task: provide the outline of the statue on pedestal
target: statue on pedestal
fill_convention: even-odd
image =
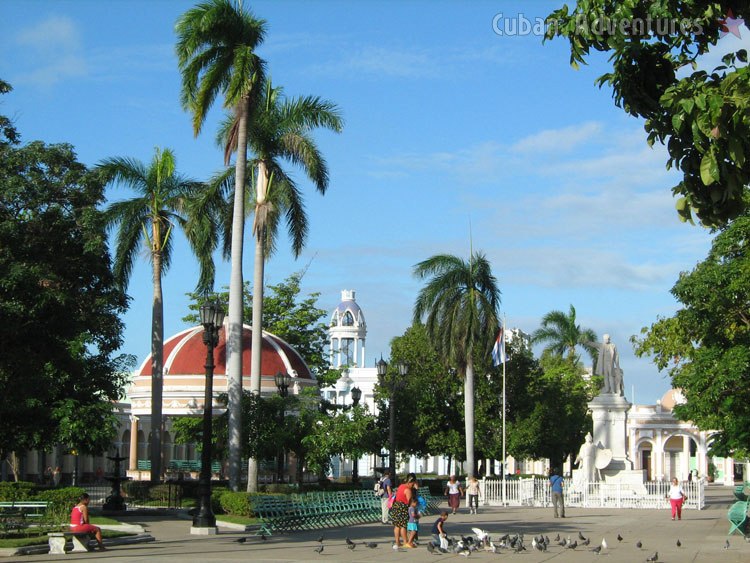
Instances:
[[[593,443],[591,434],[587,433],[585,437],[585,442],[580,448],[577,458],[575,459],[574,463],[578,464],[578,467],[582,474],[583,481],[588,482],[593,482],[597,481],[597,472],[595,463],[598,448]]]
[[[592,343],[599,351],[598,358],[596,364],[595,374],[603,377],[603,385],[600,393],[610,393],[624,396],[623,373],[619,365],[619,356],[616,345],[611,342],[609,334],[604,334],[602,343]]]

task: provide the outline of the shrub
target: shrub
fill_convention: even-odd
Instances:
[[[237,516],[252,517],[252,508],[249,495],[245,492],[236,492],[224,490],[220,497],[220,503],[222,511],[228,514]]]
[[[46,521],[57,524],[68,521],[69,516],[72,509],[78,501],[79,497],[86,492],[85,489],[78,487],[64,487],[66,488],[51,489],[39,492],[36,496],[34,500],[45,501],[49,503],[45,516]]]
[[[2,481],[0,484],[0,501],[7,502],[18,500],[25,500],[30,499],[33,495],[34,484],[30,482],[25,482],[21,481],[17,482],[12,482]]]

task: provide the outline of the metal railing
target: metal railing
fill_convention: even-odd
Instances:
[[[667,497],[670,486],[669,482],[656,481],[637,484],[596,482],[585,484],[571,484],[564,487],[564,501],[566,506],[589,508],[619,508],[658,509],[669,508],[670,504]],[[497,506],[551,506],[550,484],[546,478],[534,478],[506,480],[498,479],[484,479],[480,482],[482,503]],[[705,505],[705,484],[701,481],[683,481],[681,485],[687,497],[683,507],[687,509],[703,509]]]

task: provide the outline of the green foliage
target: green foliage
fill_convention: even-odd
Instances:
[[[312,293],[301,299],[301,282],[305,271],[292,273],[285,281],[275,285],[268,285],[264,295],[263,328],[288,342],[300,355],[319,380],[319,385],[323,386],[331,380],[328,374],[328,360],[324,350],[327,343],[327,326],[320,321],[327,316],[327,312],[316,306],[320,293]],[[199,293],[188,294],[193,302],[188,306],[192,312],[184,317],[183,322],[199,324],[198,310],[206,300],[215,299],[226,308],[229,299],[228,292],[222,292],[214,296],[208,297]],[[244,318],[250,318],[252,311],[252,295],[251,286],[248,281],[244,286],[243,297]],[[335,372],[336,380],[340,373]]]
[[[460,429],[463,425],[462,411],[463,407],[462,382],[445,367],[431,343],[424,325],[416,322],[401,335],[391,340],[391,355],[387,378],[399,378],[397,366],[401,361],[409,364],[409,373],[396,390],[396,441],[398,451],[420,456],[433,455],[443,455],[465,460],[465,444]],[[388,387],[377,384],[376,391],[379,413],[378,422],[379,434],[378,444],[387,449],[388,445],[389,412],[388,401],[390,394]]]
[[[49,503],[45,518],[48,522],[58,524],[64,522],[69,522],[69,517],[71,510],[77,504],[80,496],[87,491],[80,487],[65,487],[63,488],[51,489],[39,492],[33,500],[48,501]]]
[[[62,442],[86,452],[98,452],[109,444],[114,435],[110,401],[120,399],[133,358],[112,356],[121,345],[122,323],[120,316],[126,309],[126,297],[116,286],[112,275],[102,213],[96,208],[103,200],[103,185],[77,159],[70,145],[47,145],[38,141],[22,146],[0,145],[0,311],[3,352],[0,356],[0,456],[7,451],[41,448]],[[65,430],[73,412],[82,419],[97,422],[77,427],[74,440]]]
[[[250,517],[253,515],[250,500],[250,496],[245,492],[224,491],[220,497],[220,506],[222,511],[227,514],[238,516]]]
[[[33,495],[34,483],[21,481],[16,482],[8,481],[0,481],[0,501],[7,502],[19,500],[30,499]]]
[[[679,198],[676,205],[681,220],[691,220],[693,211],[704,224],[714,226],[724,224],[742,213],[746,205],[742,195],[750,180],[750,163],[746,157],[750,149],[750,69],[746,66],[747,52],[743,49],[727,54],[716,69],[698,70],[699,57],[711,49],[715,49],[730,9],[736,18],[750,20],[747,2],[698,0],[693,1],[613,0],[579,0],[572,10],[566,5],[548,16],[547,40],[560,35],[569,39],[573,68],[586,63],[591,50],[609,53],[613,69],[597,79],[599,86],[612,86],[615,103],[629,114],[644,118],[649,143],[665,143],[669,152],[668,168],[675,167],[683,174],[682,181],[671,189]],[[630,23],[652,21],[651,29],[637,28]],[[683,72],[691,66],[693,73]]]
[[[673,413],[682,420],[690,420],[703,430],[714,430],[711,447],[712,454],[744,456],[750,449],[750,330],[750,217],[743,215],[724,228],[715,238],[708,256],[690,272],[683,272],[671,292],[682,306],[673,317],[660,318],[650,327],[642,329],[640,338],[632,337],[638,356],[651,355],[657,367],[669,373],[673,387],[681,390],[686,402],[675,406]]]
[[[561,311],[553,310],[543,316],[541,323],[541,327],[534,332],[531,338],[532,343],[547,343],[545,350],[562,356],[566,353],[571,361],[578,364],[578,358],[576,354],[576,348],[581,346],[595,362],[597,355],[597,349],[594,343],[597,339],[596,334],[590,329],[580,327],[576,322],[576,311],[571,303],[568,315]]]
[[[8,145],[20,143],[20,136],[17,131],[12,122],[7,116],[0,115],[0,148]],[[12,91],[12,86],[8,83],[0,79],[0,94],[5,94]]]

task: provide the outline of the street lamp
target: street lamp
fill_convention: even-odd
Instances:
[[[278,371],[274,377],[274,379],[279,395],[282,399],[287,397],[292,377],[287,373]],[[280,446],[277,456],[277,473],[276,478],[277,482],[281,482],[283,478],[283,473],[284,457],[283,450]],[[279,428],[283,427],[284,419],[284,406],[282,401],[279,417]]]
[[[352,403],[356,415],[356,409],[358,406],[362,395],[362,391],[358,387],[354,387],[351,391]],[[358,471],[358,466],[359,458],[353,460],[352,478],[352,482],[356,484],[359,480]]]
[[[396,390],[403,386],[405,382],[405,378],[408,373],[408,364],[404,362],[397,363],[398,375],[398,379],[394,372],[389,379],[387,375],[388,364],[383,360],[381,355],[381,358],[376,365],[378,377],[381,384],[388,389],[389,393],[389,467],[391,478],[395,482],[396,451],[395,428],[395,398]]]
[[[212,511],[211,502],[212,413],[213,393],[214,347],[218,344],[219,332],[223,323],[224,312],[220,304],[213,302],[207,302],[200,306],[200,319],[204,328],[203,341],[207,348],[207,353],[205,367],[205,386],[201,462],[201,469],[199,481],[200,500],[201,504],[199,512],[194,516],[191,533],[205,535],[218,533],[216,526],[216,519]]]

